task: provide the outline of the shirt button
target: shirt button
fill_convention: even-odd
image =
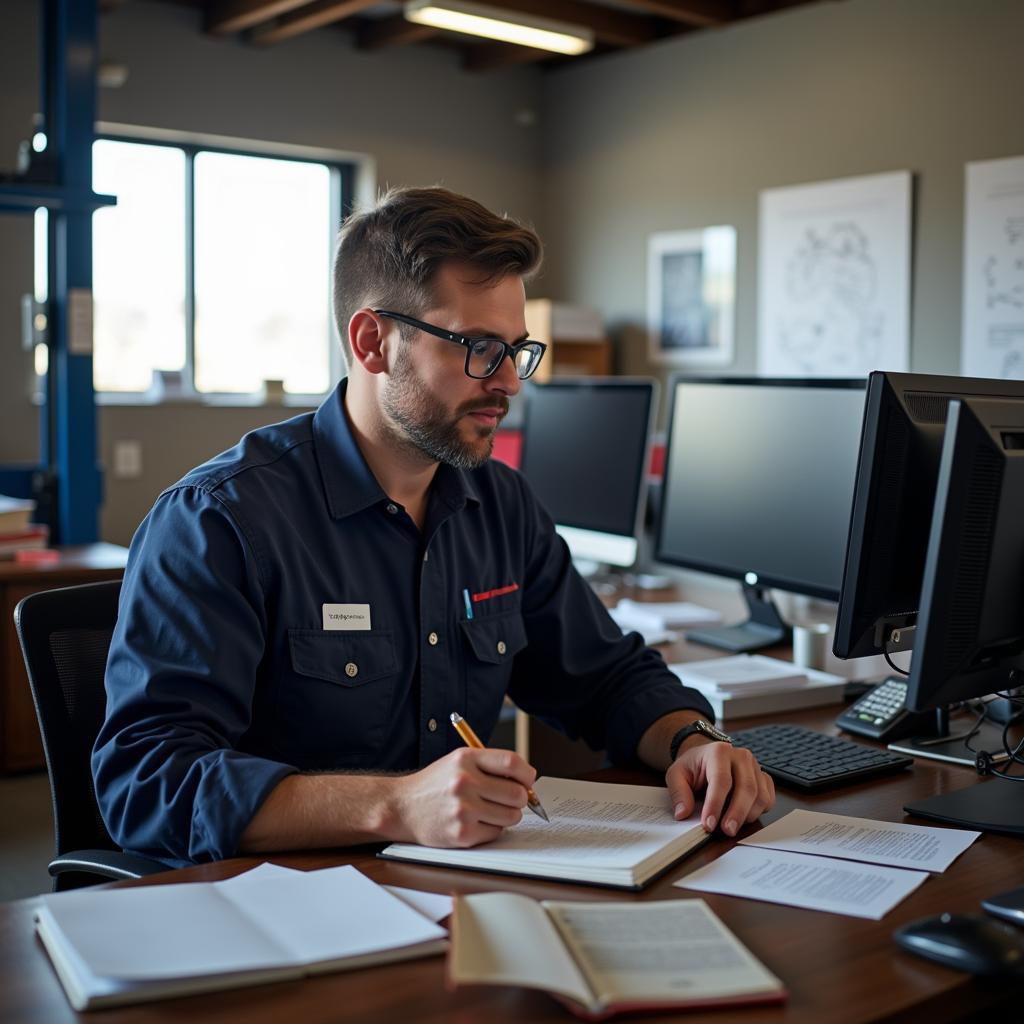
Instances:
[[[504,641],[498,641],[497,646],[497,651],[500,655],[504,655],[506,652],[506,645]]]
[[[357,664],[352,662],[350,662],[345,665],[345,672],[348,677],[353,678],[357,675],[359,670]]]
[[[386,511],[392,515],[397,514],[398,510],[398,506],[393,503],[388,503],[386,506]]]
[[[435,646],[438,644],[439,640],[438,634],[435,632],[431,632],[428,636],[428,642],[431,646]]]
[[[438,725],[436,719],[432,718],[427,723],[428,730],[431,732],[436,732]]]

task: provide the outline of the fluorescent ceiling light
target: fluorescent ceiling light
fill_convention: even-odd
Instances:
[[[571,55],[578,55],[593,49],[594,36],[591,30],[541,17],[537,17],[461,0],[409,0],[404,9],[405,18],[413,22],[445,30],[484,37],[527,47]]]

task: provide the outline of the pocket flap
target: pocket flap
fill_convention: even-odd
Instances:
[[[521,613],[515,612],[502,615],[488,616],[461,621],[461,626],[477,658],[482,661],[492,664],[504,664],[527,645],[527,636]]]
[[[396,660],[391,631],[365,632],[329,631],[298,629],[289,629],[289,643],[293,668],[297,673],[348,687],[359,686],[395,672]]]

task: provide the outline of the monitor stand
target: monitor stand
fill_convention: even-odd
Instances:
[[[997,764],[1007,761],[1009,757],[1004,748],[1002,725],[984,720],[971,735],[975,726],[973,721],[961,729],[950,733],[949,710],[945,707],[935,710],[935,726],[929,733],[889,743],[888,748],[895,752],[904,753],[916,758],[922,758],[975,767],[979,750],[988,752],[990,763]]]
[[[994,777],[956,791],[945,793],[905,805],[904,810],[910,814],[963,828],[991,832],[1001,832],[1024,837],[1024,776],[1015,781]]]
[[[687,631],[687,640],[736,653],[750,652],[787,643],[791,638],[790,628],[782,618],[767,588],[744,583],[743,594],[748,607],[749,617],[745,622],[732,626]]]

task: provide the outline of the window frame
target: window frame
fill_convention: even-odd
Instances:
[[[281,399],[268,400],[258,392],[202,392],[195,387],[195,211],[194,200],[196,155],[206,152],[326,165],[330,176],[329,219],[326,242],[328,259],[339,226],[355,206],[360,185],[372,176],[368,159],[357,154],[293,145],[268,143],[99,123],[96,127],[95,141],[109,141],[168,147],[183,151],[185,159],[185,360],[181,370],[182,386],[171,394],[152,394],[146,391],[115,391],[95,390],[95,399],[98,405],[141,406],[165,404],[174,402],[244,407],[270,405],[305,407],[319,405],[345,371],[342,349],[334,319],[330,286],[328,290],[328,387],[321,393],[285,393]]]

